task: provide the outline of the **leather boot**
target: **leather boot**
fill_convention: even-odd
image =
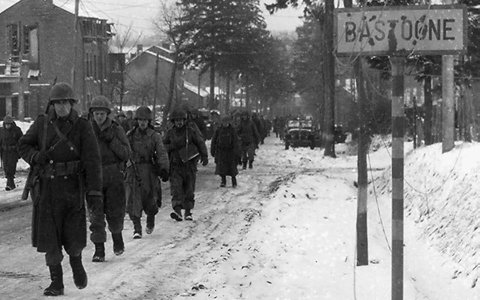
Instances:
[[[82,256],[80,255],[76,257],[70,256],[70,263],[72,270],[74,282],[76,286],[78,289],[82,289],[86,287],[88,283],[88,280],[87,275],[82,263]]]
[[[120,255],[124,253],[124,245],[122,233],[115,233],[117,234],[112,234],[113,246],[113,250],[116,256]]]
[[[246,169],[247,167],[247,161],[243,161],[242,169]]]
[[[92,259],[92,262],[104,262],[105,260],[105,250],[104,243],[95,243],[95,252]]]
[[[64,295],[63,273],[62,264],[58,264],[54,266],[49,266],[51,282],[50,286],[45,289],[44,291],[44,295],[47,296],[55,296]]]
[[[226,176],[222,175],[221,176],[221,182],[220,187],[225,187],[226,185]]]
[[[231,178],[232,182],[232,187],[235,187],[233,188],[237,187],[237,181],[235,176],[232,176],[232,180]]]
[[[146,226],[146,232],[147,234],[151,234],[153,232],[155,225],[155,215],[147,215]]]
[[[141,239],[142,237],[142,229],[141,222],[139,217],[136,217],[132,216],[131,219],[133,223],[134,227],[134,234],[133,238],[136,239]]]
[[[253,160],[250,160],[249,163],[249,169],[252,169],[253,167]]]

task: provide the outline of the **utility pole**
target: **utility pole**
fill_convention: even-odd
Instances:
[[[75,94],[75,90],[76,86],[75,87],[76,79],[76,72],[75,70],[77,58],[77,44],[78,26],[79,4],[79,0],[75,0],[75,8],[74,25],[73,29],[74,29],[73,43],[74,49],[74,53],[72,69],[72,87]]]
[[[153,122],[155,125],[156,117],[156,106],[158,90],[158,69],[159,59],[159,55],[157,52],[156,56],[156,60],[155,75],[155,87],[154,91],[153,108],[152,110],[153,114]]]

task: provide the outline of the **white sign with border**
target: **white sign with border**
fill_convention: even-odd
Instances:
[[[349,55],[353,54],[368,55],[433,55],[464,54],[467,49],[467,10],[465,5],[442,5],[420,6],[414,5],[410,6],[389,6],[335,9],[335,19],[336,51],[337,55]]]

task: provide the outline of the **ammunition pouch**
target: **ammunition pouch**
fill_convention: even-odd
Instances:
[[[45,165],[40,168],[39,174],[40,178],[53,178],[61,176],[74,175],[80,175],[83,170],[82,166],[81,161],[71,161],[67,162],[62,162],[50,163]]]

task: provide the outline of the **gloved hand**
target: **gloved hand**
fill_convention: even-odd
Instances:
[[[110,131],[103,131],[101,132],[100,133],[99,138],[107,143],[109,143],[113,140],[114,136],[114,134]]]
[[[102,195],[98,195],[94,194],[96,195],[88,195],[86,196],[88,208],[91,213],[103,213],[103,197]]]
[[[35,164],[44,164],[49,160],[49,156],[47,151],[45,150],[41,150],[34,155],[33,160]]]
[[[208,157],[202,157],[201,160],[203,166],[206,166],[208,163]]]
[[[162,182],[167,182],[169,179],[169,172],[166,170],[165,169],[161,169],[159,173],[159,177],[161,178]]]

